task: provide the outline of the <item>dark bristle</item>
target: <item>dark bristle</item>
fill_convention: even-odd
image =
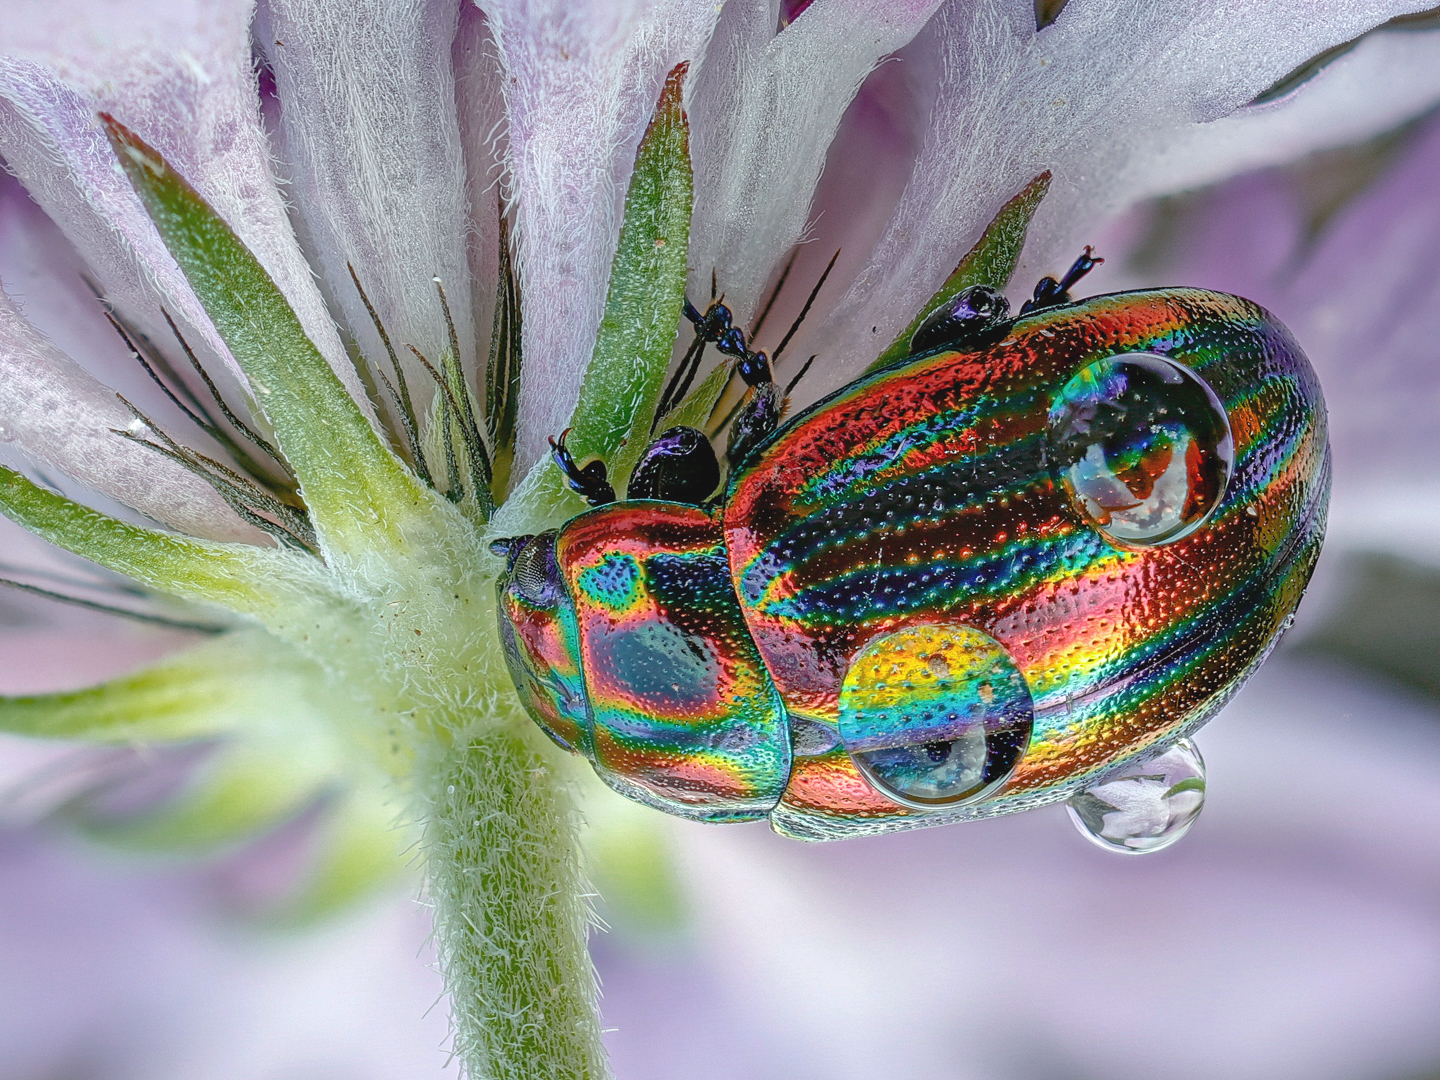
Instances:
[[[168,628],[214,634],[227,632],[227,626],[176,619],[132,610],[63,593],[0,576],[0,586],[68,604],[125,618],[144,623]]]
[[[784,350],[805,319],[820,291],[832,270],[841,252],[837,249],[810,293],[802,309],[785,336],[773,352],[771,359],[772,363],[777,363]]]
[[[473,410],[461,407],[448,374],[459,374],[458,361],[452,369],[447,363],[447,375],[442,375],[414,345],[406,345],[431,377],[442,396],[442,420],[445,426],[442,432],[448,456],[454,456],[452,432],[457,428],[467,456],[475,502],[487,514],[494,507],[489,488],[492,473],[489,457],[475,422]],[[460,475],[457,464],[451,468],[451,490],[446,494],[454,500],[459,501],[454,493]],[[469,395],[462,383],[458,389],[460,393],[465,393],[468,401]],[[463,485],[459,491],[463,497]],[[447,459],[447,468],[452,466]]]
[[[518,406],[519,375],[521,364],[521,317],[517,287],[509,247],[509,227],[501,205],[497,202],[499,242],[497,289],[485,383],[485,410],[486,430],[495,459],[494,463],[502,484],[508,477],[508,463],[513,457]]]
[[[390,388],[393,403],[398,412],[412,459],[412,464],[417,476],[428,486],[435,487],[420,442],[418,421],[403,370],[383,323],[365,291],[352,264],[347,263],[347,268],[357,291],[387,354],[395,375],[396,385]]]
[[[669,413],[688,391],[703,354],[706,342],[697,329],[695,337],[663,392],[654,412],[650,429],[652,435],[660,419]]]
[[[208,392],[226,420],[244,439],[264,454],[282,471],[292,484],[296,482],[295,474],[278,450],[271,444],[238,418],[229,407],[216,386],[167,311],[162,308],[161,313],[185,354],[192,368],[203,382]]]
[[[785,285],[798,257],[799,250],[797,246],[791,253],[775,285],[756,319],[749,330],[749,338],[753,342],[761,331],[774,305]]]
[[[808,371],[816,358],[818,354],[812,354],[807,360],[798,372],[785,388],[785,397],[788,398],[791,393]]]
[[[283,543],[318,553],[318,539],[303,507],[289,503],[262,487],[251,477],[238,472],[177,442],[121,394],[116,396],[160,443],[155,442],[129,431],[114,429],[114,434],[145,447],[173,461],[208,483],[242,519]]]

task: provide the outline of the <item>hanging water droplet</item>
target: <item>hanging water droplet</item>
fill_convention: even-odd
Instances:
[[[1120,774],[1110,776],[1070,798],[1066,805],[1071,819],[1082,834],[1106,850],[1138,854],[1162,850],[1186,834],[1203,807],[1205,788],[1205,765],[1198,749],[1189,739],[1181,739],[1162,754],[1138,764]]]

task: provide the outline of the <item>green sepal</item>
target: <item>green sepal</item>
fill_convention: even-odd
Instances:
[[[35,738],[76,740],[104,744],[175,742],[210,737],[275,721],[278,701],[295,698],[323,675],[318,666],[261,632],[252,630],[229,633],[168,657],[151,667],[84,690],[54,694],[0,698],[0,731]]]
[[[282,609],[294,612],[312,583],[314,559],[296,553],[249,545],[206,541],[153,530],[123,522],[37,485],[16,471],[0,465],[0,512],[49,542],[168,594],[219,605],[272,622]]]
[[[1048,190],[1051,180],[1051,172],[1047,171],[1037,176],[1001,208],[972,249],[962,258],[945,282],[905,329],[866,370],[866,374],[890,366],[909,355],[911,339],[922,322],[932,313],[967,287],[984,285],[1001,291],[1007,286],[1018,262],[1031,219]]]
[[[210,759],[199,766],[186,791],[150,812],[131,818],[96,817],[82,803],[68,813],[77,830],[91,839],[132,851],[193,855],[231,846],[256,837],[300,813],[317,798],[324,784],[332,778],[337,761],[333,753],[315,754],[305,738],[254,740],[241,737],[217,747]]]
[[[688,140],[688,124],[681,102],[683,82],[689,64],[680,63],[669,73],[652,119],[639,147],[627,195],[618,248],[612,266],[605,310],[570,428],[569,447],[579,461],[596,454],[606,461],[611,482],[620,490],[648,440],[649,425],[669,366],[684,299],[693,186]]]
[[[575,410],[570,419],[567,447],[581,464],[598,455],[606,464],[611,484],[619,491],[649,440],[649,423],[662,391],[683,306],[693,186],[688,140],[688,121],[680,103],[687,63],[672,68],[639,148],[627,196],[619,244],[612,266],[605,312]],[[560,472],[547,457],[529,470],[489,524],[494,536],[540,532],[584,511],[587,504],[567,486]]]
[[[264,916],[266,922],[285,927],[301,927],[332,916],[390,885],[417,877],[414,861],[405,857],[418,841],[418,830],[401,822],[395,808],[378,786],[355,783],[334,795],[317,824],[317,856],[297,891]]]
[[[326,549],[344,551],[373,550],[384,541],[395,547],[403,543],[396,512],[425,501],[426,490],[382,441],[322,355],[306,335],[292,308],[261,264],[211,206],[154,149],[108,115],[102,114],[112,145],[157,230],[255,391],[256,401],[274,429],[280,450],[295,472],[317,533]]]

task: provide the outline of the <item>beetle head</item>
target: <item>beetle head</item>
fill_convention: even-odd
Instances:
[[[551,738],[566,749],[585,751],[589,741],[589,724],[579,658],[574,606],[562,581],[555,549],[557,532],[553,531],[496,541],[491,550],[506,557],[507,569],[498,581],[498,617],[502,642],[511,677],[528,712]]]

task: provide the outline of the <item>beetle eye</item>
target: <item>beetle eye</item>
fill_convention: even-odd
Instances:
[[[1004,649],[987,635],[967,626],[918,624],[872,640],[855,657],[842,682],[839,700],[839,729],[844,746],[870,784],[897,803],[923,809],[947,808],[985,798],[1007,780],[1029,744],[1034,709],[1027,684]]]
[[[561,590],[559,567],[555,555],[556,532],[552,531],[528,538],[524,546],[515,557],[509,576],[508,586],[520,597],[535,607],[548,609],[558,602]]]
[[[1233,443],[1227,417],[1215,393],[1197,374],[1181,364],[1156,355],[1136,353],[1104,358],[1084,367],[1062,388],[1049,413],[1050,444],[1058,475],[1074,507],[1106,537],[1121,544],[1155,545],[1175,541],[1195,531],[1220,502],[1233,466]]]

